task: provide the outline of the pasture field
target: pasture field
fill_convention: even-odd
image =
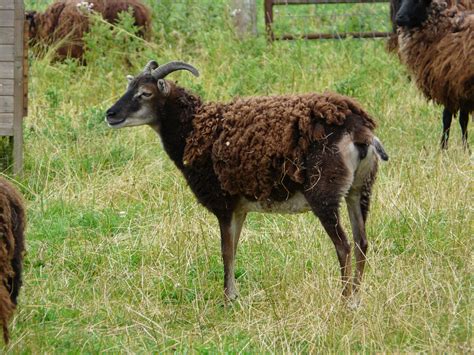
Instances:
[[[25,122],[25,174],[15,182],[26,198],[28,209],[27,251],[23,286],[16,315],[11,325],[11,344],[4,349],[14,353],[139,352],[163,351],[218,352],[473,352],[472,318],[473,300],[473,156],[462,150],[459,125],[453,122],[449,151],[441,153],[438,144],[441,133],[441,108],[425,101],[395,57],[384,52],[384,40],[303,41],[267,43],[263,35],[263,4],[259,1],[259,36],[241,42],[234,36],[226,0],[179,1],[154,1],[154,39],[148,43],[134,37],[126,16],[112,35],[107,25],[97,22],[88,38],[87,67],[71,61],[53,63],[50,56],[31,58],[29,115]],[[351,311],[341,302],[339,272],[334,246],[312,213],[291,216],[251,214],[246,223],[237,256],[237,273],[240,297],[231,307],[223,307],[223,277],[217,221],[196,202],[180,174],[167,157],[156,134],[147,127],[111,131],[104,122],[104,111],[126,90],[125,75],[138,73],[150,58],[162,63],[173,60],[189,61],[201,71],[200,79],[183,72],[169,76],[209,100],[228,100],[232,97],[331,90],[357,98],[379,123],[377,132],[391,158],[380,167],[368,223],[368,265],[361,291],[362,307]],[[43,9],[48,2],[26,0],[27,8]],[[344,225],[349,232],[349,220],[344,212]]]

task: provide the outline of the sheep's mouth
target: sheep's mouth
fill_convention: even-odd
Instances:
[[[114,120],[107,117],[106,120],[107,123],[110,127],[117,126],[125,122],[126,120],[126,118],[117,120]]]

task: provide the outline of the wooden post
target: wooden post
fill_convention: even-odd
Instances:
[[[29,40],[29,23],[25,18],[24,22],[23,41],[23,117],[26,117],[28,114],[28,82],[29,64],[28,60]]]
[[[24,102],[23,73],[24,55],[24,41],[23,36],[25,23],[23,1],[15,1],[14,18],[15,38],[14,75],[15,79],[14,86],[14,111],[13,134],[13,172],[16,174],[20,174],[23,167],[23,124]]]
[[[274,34],[272,29],[273,19],[273,0],[265,0],[264,5],[264,11],[265,23],[266,31],[268,38],[270,41],[274,41]]]
[[[231,14],[234,19],[234,22],[236,29],[237,34],[241,39],[249,35],[257,36],[257,21],[256,0],[232,0],[231,5]]]

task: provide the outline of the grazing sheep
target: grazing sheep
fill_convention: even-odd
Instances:
[[[216,216],[220,225],[222,254],[224,265],[224,287],[226,299],[232,300],[238,296],[234,277],[234,262],[241,229],[248,212],[262,212],[297,213],[311,210],[320,220],[335,246],[341,269],[344,296],[350,296],[353,284],[357,290],[363,274],[367,244],[365,228],[372,186],[376,175],[378,157],[388,160],[381,144],[373,133],[376,122],[351,98],[332,93],[274,96],[237,99],[229,103],[202,103],[200,98],[164,78],[176,70],[188,70],[198,77],[198,71],[187,63],[173,62],[160,66],[152,60],[137,77],[128,76],[129,84],[126,92],[107,112],[106,120],[110,127],[118,128],[130,126],[149,125],[160,135],[166,152],[184,176],[199,202]],[[356,275],[351,279],[350,245],[340,223],[339,204],[342,197],[346,199],[355,242]]]
[[[469,113],[474,110],[474,10],[474,4],[468,1],[449,7],[445,1],[435,0],[426,0],[421,2],[414,0],[403,0],[396,17],[398,27],[399,54],[403,63],[407,66],[417,85],[427,98],[444,106],[443,119],[443,132],[441,140],[441,147],[446,150],[452,117],[458,110],[462,134],[463,147],[468,148],[468,129]]]
[[[22,263],[24,251],[25,210],[21,196],[11,184],[5,179],[0,177],[0,279],[0,320],[2,323],[4,339],[5,343],[8,343],[9,339],[8,323],[16,307],[17,299],[22,282]]]
[[[150,10],[138,0],[92,0],[88,1],[74,0],[63,0],[54,3],[49,6],[44,13],[39,13],[32,11],[26,13],[26,17],[29,23],[29,37],[32,44],[39,43],[50,45],[65,39],[64,44],[61,44],[57,50],[57,54],[59,58],[71,57],[82,59],[84,51],[83,35],[89,30],[90,24],[88,13],[93,11],[102,15],[105,20],[111,23],[116,23],[120,12],[132,9],[135,20],[135,26],[140,28],[138,34],[146,39],[151,29],[151,23]]]

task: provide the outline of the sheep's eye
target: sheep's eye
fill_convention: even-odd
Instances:
[[[142,92],[141,95],[142,96],[146,98],[151,97],[152,95],[152,93],[148,92]]]

